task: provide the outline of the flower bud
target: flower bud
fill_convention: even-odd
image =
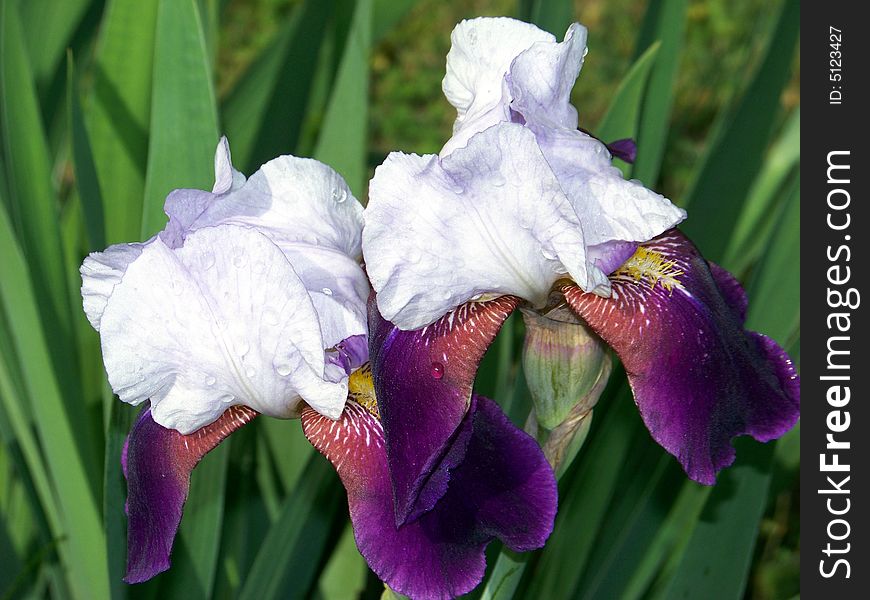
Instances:
[[[568,308],[558,307],[544,315],[528,310],[522,310],[526,328],[523,355],[523,368],[538,422],[544,429],[553,430],[568,420],[579,420],[594,407],[610,373],[610,357],[603,342],[590,330]]]

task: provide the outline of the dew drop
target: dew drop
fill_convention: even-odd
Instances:
[[[245,251],[243,247],[238,246],[233,248],[233,256],[232,261],[234,265],[238,268],[242,267],[246,264],[246,260]]]
[[[240,356],[243,357],[248,353],[250,348],[248,344],[243,342],[244,343],[239,344],[237,350]]]
[[[444,374],[444,365],[438,362],[433,362],[431,366],[431,376],[435,379],[441,379]]]
[[[324,295],[331,296],[333,295],[333,291],[329,288],[327,287],[325,287],[321,290]]]
[[[556,257],[554,252],[548,248],[542,247],[541,252],[543,257],[547,260],[554,260]]]
[[[212,376],[207,376],[205,379],[205,385],[210,387],[214,385],[216,382],[216,378]]]
[[[281,364],[276,366],[276,371],[279,375],[283,377],[289,375],[292,370],[291,366],[288,364]]]
[[[332,194],[333,200],[337,203],[343,203],[347,198],[347,192],[343,189],[335,189]]]
[[[228,404],[234,401],[236,396],[228,394],[222,396],[221,399],[222,402]]]
[[[255,376],[256,372],[254,368],[252,367],[248,367],[245,372],[247,377],[251,378]]]

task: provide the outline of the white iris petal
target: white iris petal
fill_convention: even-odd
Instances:
[[[568,273],[582,289],[607,297],[611,293],[607,275],[631,254],[634,243],[648,241],[682,221],[686,213],[662,196],[633,181],[624,180],[603,143],[577,129],[577,111],[570,103],[570,93],[586,54],[586,29],[576,23],[569,28],[563,42],[529,24],[505,18],[482,18],[461,22],[454,30],[442,90],[458,111],[453,135],[436,158],[392,154],[374,175],[365,219],[364,248],[369,272],[382,314],[404,330],[424,326],[458,305],[483,294],[516,294],[538,306],[544,302],[555,279]]]
[[[215,156],[215,184],[212,192],[179,189],[168,196],[165,208],[171,220],[165,231],[144,243],[116,245],[88,257],[82,266],[84,308],[92,325],[100,332],[104,361],[111,386],[121,399],[134,405],[150,399],[155,422],[187,434],[217,419],[229,405],[241,404],[275,417],[296,417],[301,399],[329,418],[339,418],[348,392],[346,374],[326,359],[326,351],[346,338],[366,333],[365,305],[369,289],[361,264],[362,209],[336,171],[316,161],[291,157],[276,158],[247,180],[232,167],[228,144],[222,139]]]
[[[579,281],[607,279],[585,260],[582,226],[539,150],[532,133],[518,124],[501,124],[473,137],[466,148],[440,161],[435,155],[422,156],[393,153],[377,170],[371,184],[363,238],[369,276],[378,294],[380,313],[401,328],[410,329],[430,323],[454,307],[484,293],[515,294],[541,306],[546,302],[550,287],[566,271]]]

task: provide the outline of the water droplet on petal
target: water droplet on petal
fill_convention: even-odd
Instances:
[[[444,365],[438,362],[433,362],[431,366],[431,376],[435,379],[441,379],[444,374]]]
[[[232,261],[234,265],[238,268],[243,267],[246,263],[245,249],[241,246],[237,246],[233,248],[233,257]]]
[[[332,196],[334,201],[337,203],[343,203],[347,198],[347,193],[344,189],[338,188],[333,191]]]
[[[543,257],[547,260],[553,260],[556,258],[555,254],[552,250],[545,247],[542,247],[541,252]]]
[[[291,366],[288,364],[280,364],[276,366],[276,372],[282,377],[286,376],[290,374],[292,370]]]
[[[222,396],[221,399],[222,402],[228,404],[234,401],[236,396],[228,394]]]
[[[243,357],[248,353],[250,348],[248,344],[243,342],[244,343],[239,344],[237,350],[240,356]]]
[[[333,295],[333,291],[329,288],[327,287],[325,287],[321,290],[324,295],[331,296]]]
[[[252,367],[248,367],[245,372],[247,377],[252,378],[256,373],[255,369]]]
[[[214,385],[216,382],[216,378],[212,376],[207,376],[205,379],[205,385],[210,387]]]

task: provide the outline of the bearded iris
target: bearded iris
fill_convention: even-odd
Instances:
[[[685,212],[637,182],[623,180],[602,143],[577,128],[578,116],[568,98],[585,56],[585,28],[573,24],[562,41],[528,24],[502,18],[465,21],[454,30],[442,89],[457,111],[453,136],[436,157],[392,153],[375,173],[366,210],[363,248],[381,316],[422,339],[441,316],[495,298],[544,313],[565,304],[621,356],[641,414],[655,440],[677,457],[690,477],[702,483],[714,483],[716,472],[734,460],[730,439],[746,433],[764,442],[784,434],[798,420],[799,382],[791,361],[773,340],[743,329],[747,300],[737,281],[723,269],[705,260],[675,226],[685,218]]]
[[[361,264],[362,208],[337,172],[315,160],[283,156],[266,163],[249,180],[232,168],[228,143],[222,138],[215,156],[215,184],[212,191],[176,190],[167,197],[165,209],[170,221],[162,232],[143,243],[117,245],[89,256],[81,267],[84,311],[100,334],[105,367],[114,392],[125,402],[146,405],[129,434],[121,460],[128,485],[128,583],[142,582],[166,569],[196,463],[225,437],[261,413],[280,418],[301,417],[306,437],[333,462],[346,488],[359,549],[377,573],[395,589],[417,597],[446,597],[467,591],[483,577],[485,544],[497,537],[518,551],[541,546],[552,529],[556,503],[555,478],[535,441],[511,425],[491,400],[471,396],[470,385],[458,391],[474,406],[439,473],[438,492],[412,520],[396,514],[392,485],[404,463],[386,438],[371,380],[385,377],[378,362],[368,368],[369,284]]]

